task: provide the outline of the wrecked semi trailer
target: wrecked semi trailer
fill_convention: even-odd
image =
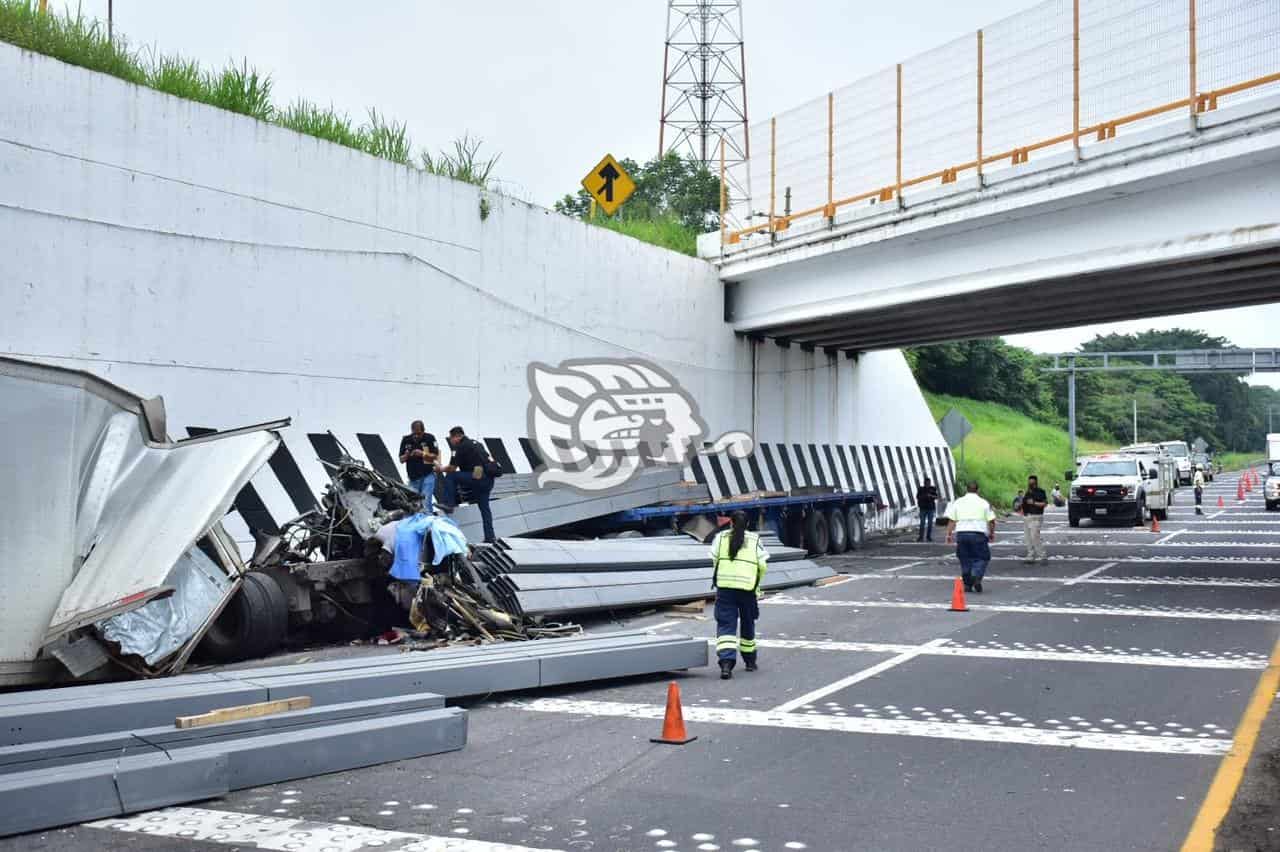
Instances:
[[[113,665],[142,676],[179,672],[207,631],[233,598],[260,598],[267,585],[260,577],[248,580],[237,546],[219,523],[242,488],[276,448],[283,420],[176,441],[167,438],[163,400],[145,399],[87,372],[0,356],[0,440],[6,449],[0,480],[7,494],[18,495],[0,515],[0,576],[5,592],[0,609],[0,687],[42,683],[111,672]]]

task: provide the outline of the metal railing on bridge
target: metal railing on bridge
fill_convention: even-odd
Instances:
[[[1026,11],[744,130],[757,156],[727,170],[721,153],[721,251],[740,249],[753,235],[774,239],[798,220],[824,218],[833,225],[838,213],[854,205],[903,204],[903,190],[954,183],[962,174],[977,175],[1018,167],[1037,156],[1104,144],[1123,128],[1126,132],[1181,117],[1194,130],[1198,114],[1213,110],[1229,95],[1280,92],[1280,0],[1048,0]]]

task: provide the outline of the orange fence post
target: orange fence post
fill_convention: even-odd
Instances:
[[[898,63],[896,67],[897,86],[896,125],[896,175],[895,194],[901,207],[902,173],[902,145],[903,127],[902,118],[903,110],[902,87],[902,64]]]
[[[769,230],[773,231],[774,226],[776,195],[776,117],[772,117],[771,122],[770,174]]]
[[[1073,132],[1072,136],[1075,158],[1079,160],[1080,150],[1080,57],[1080,0],[1073,0]]]
[[[726,221],[727,199],[725,153],[725,140],[723,135],[720,140],[719,162],[720,170],[720,221],[721,243],[722,249],[725,244],[726,236]]]
[[[980,28],[977,32],[977,146],[976,171],[980,188],[983,169],[983,99],[984,85],[983,32]]]
[[[827,202],[824,214],[829,218],[834,218],[835,212],[833,197],[833,157],[834,135],[833,124],[834,102],[834,93],[829,91],[828,98],[827,183]]]
[[[1189,0],[1189,113],[1193,127],[1195,126],[1197,107],[1197,33],[1196,4],[1195,0]]]

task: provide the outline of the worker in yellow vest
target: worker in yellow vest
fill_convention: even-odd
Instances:
[[[734,511],[731,516],[731,528],[717,534],[712,542],[711,551],[714,566],[713,586],[717,591],[715,610],[717,629],[717,653],[722,679],[730,679],[740,650],[747,671],[757,671],[757,651],[755,637],[755,622],[759,615],[758,598],[769,555],[761,543],[758,534],[747,530],[747,517],[742,511]]]

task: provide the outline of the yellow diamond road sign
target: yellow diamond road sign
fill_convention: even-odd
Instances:
[[[634,191],[636,187],[635,183],[618,162],[609,153],[582,179],[582,186],[591,194],[606,213],[612,215],[627,199]]]

